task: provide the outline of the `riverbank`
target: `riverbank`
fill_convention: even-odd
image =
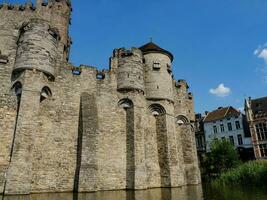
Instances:
[[[267,187],[267,160],[258,160],[256,161],[252,161],[245,163],[242,164],[235,168],[231,169],[227,172],[223,172],[220,176],[213,181],[212,182],[213,185],[233,185],[254,186],[262,186]]]

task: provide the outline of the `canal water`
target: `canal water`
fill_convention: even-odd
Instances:
[[[256,188],[249,187],[245,188],[235,187],[213,188],[210,186],[206,185],[202,187],[200,186],[194,186],[178,188],[168,189],[154,189],[139,191],[109,191],[93,193],[82,193],[78,194],[64,193],[36,194],[27,196],[10,196],[4,197],[4,200],[267,200],[267,189],[261,188]]]

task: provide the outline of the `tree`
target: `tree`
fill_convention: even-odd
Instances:
[[[207,155],[204,161],[204,173],[210,177],[217,176],[221,173],[226,171],[232,168],[237,166],[240,163],[238,151],[235,148],[228,140],[213,140],[211,144],[211,152],[207,154]]]

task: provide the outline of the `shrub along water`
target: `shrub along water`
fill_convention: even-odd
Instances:
[[[234,185],[255,186],[262,186],[266,187],[267,185],[267,160],[258,160],[256,161],[252,161],[245,163],[242,164],[235,168],[234,168],[222,173],[219,177],[212,182],[213,185]]]
[[[228,171],[228,170],[237,166],[240,164],[239,155],[237,151],[233,145],[227,140],[213,140],[213,141],[210,146],[211,146],[211,151],[207,155],[203,163],[203,178],[204,178],[209,181],[210,180],[217,177],[222,173]]]

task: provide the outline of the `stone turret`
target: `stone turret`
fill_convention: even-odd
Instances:
[[[16,59],[13,72],[21,71],[26,69],[35,70],[41,71],[47,75],[54,77],[55,75],[55,67],[57,55],[57,47],[60,37],[57,29],[51,27],[46,21],[38,19],[33,19],[28,22],[24,23],[20,30],[20,36],[18,41],[18,45]]]
[[[120,48],[122,49],[116,49],[114,52],[114,57],[116,57],[118,62],[117,71],[118,76],[117,77],[117,87],[119,91],[126,90],[135,90],[144,91],[144,83],[143,62],[143,57],[142,53],[139,49],[135,48],[130,49],[132,50],[127,50],[124,48]]]
[[[151,99],[160,100],[162,99],[169,100],[173,101],[172,75],[171,72],[171,64],[173,60],[173,55],[169,52],[161,48],[155,44],[151,42],[139,48],[143,52],[145,64],[145,79],[146,95],[147,99]]]
[[[71,43],[71,40],[69,36],[69,26],[71,18],[72,5],[70,0],[49,0],[46,2],[43,0],[37,0],[37,11],[42,18],[49,20],[50,24],[54,27],[58,29],[61,38],[59,50],[60,48],[62,52],[62,60],[64,61],[68,60]]]

